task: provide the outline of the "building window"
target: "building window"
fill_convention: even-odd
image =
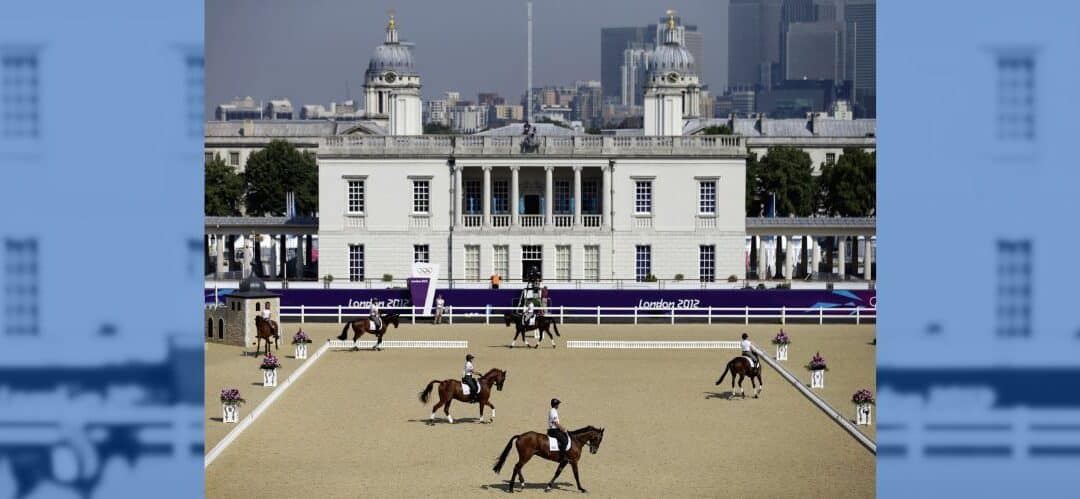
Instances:
[[[542,245],[522,245],[522,260],[542,260]]]
[[[349,245],[349,279],[351,282],[355,282],[364,280],[364,245]]]
[[[482,183],[478,180],[466,180],[464,183],[465,198],[464,200],[465,204],[464,209],[466,214],[480,214],[482,210],[481,199],[482,201]]]
[[[834,153],[826,153],[826,159],[825,163],[830,165],[835,164],[836,158],[836,154]]]
[[[479,281],[480,279],[480,247],[477,245],[466,245],[464,249],[465,255],[464,261],[465,275],[465,279]]]
[[[223,318],[219,318],[218,321],[218,339],[222,339],[224,338],[225,326],[225,322]]]
[[[716,264],[715,255],[715,245],[699,245],[699,280],[702,282],[715,282],[715,268]]]
[[[593,180],[584,180],[582,183],[582,213],[591,214],[600,214],[599,199],[599,185],[597,181]]]
[[[429,245],[424,244],[422,245],[414,245],[414,256],[413,263],[430,263],[430,256]]]
[[[493,267],[494,272],[504,277],[509,276],[509,246],[505,245],[494,245]]]
[[[199,54],[190,54],[185,57],[185,86],[186,90],[185,101],[188,134],[192,137],[203,137],[203,128],[204,116],[203,112],[204,100],[204,57],[199,49]]]
[[[1003,53],[998,55],[997,63],[998,77],[997,135],[1000,140],[1027,141],[1035,140],[1035,62],[1034,55],[1030,53]]]
[[[0,54],[0,76],[2,83],[0,87],[0,112],[2,112],[2,135],[7,138],[24,139],[38,138],[40,132],[39,67],[37,54],[31,50],[16,50]]]
[[[509,214],[509,182],[504,180],[493,181],[493,213],[498,214]]]
[[[348,183],[347,193],[348,213],[363,213],[365,209],[364,203],[365,199],[365,180],[349,180]]]
[[[643,214],[647,215],[652,213],[652,181],[636,181],[635,198],[635,214]]]
[[[569,214],[573,212],[571,200],[570,185],[570,181],[553,181],[554,206],[553,204],[554,213],[559,214]]]
[[[571,277],[571,249],[569,245],[556,245],[556,280],[570,281]]]
[[[239,167],[240,163],[240,153],[232,150],[229,154],[229,165],[235,167]]]
[[[597,245],[588,245],[584,247],[584,279],[589,280],[598,281],[600,277],[600,247]]]
[[[699,214],[716,214],[716,180],[709,180],[699,182]]]
[[[635,255],[635,277],[637,282],[644,282],[651,274],[651,245],[637,245]]]
[[[214,153],[210,152],[205,152],[204,155],[204,160],[207,164],[208,163],[214,160]]]
[[[1027,337],[1031,336],[1032,292],[1032,244],[1030,240],[999,240],[997,244],[997,335],[1003,337]]]
[[[39,254],[37,240],[33,238],[26,239],[6,239],[5,244],[5,332],[9,335],[37,335],[39,331],[39,273],[38,258]]]
[[[430,209],[430,180],[413,180],[413,212],[419,214],[428,214]]]

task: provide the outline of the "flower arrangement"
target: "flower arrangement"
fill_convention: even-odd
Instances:
[[[274,356],[272,354],[268,354],[263,360],[260,368],[266,370],[270,370],[277,369],[281,367],[279,360]]]
[[[229,388],[225,389],[222,389],[220,399],[223,404],[228,405],[233,405],[238,406],[246,402],[246,400],[242,398],[238,389],[234,388]]]
[[[826,360],[817,352],[813,357],[807,366],[808,369],[812,371],[824,370],[828,370]]]
[[[790,339],[788,335],[781,329],[779,333],[773,338],[772,343],[778,345],[786,345],[790,344]]]
[[[852,402],[856,404],[872,404],[876,402],[871,391],[867,389],[861,389],[853,394],[852,398]]]
[[[311,343],[312,341],[306,332],[305,333],[301,328],[294,336],[292,340],[292,344],[300,344]]]

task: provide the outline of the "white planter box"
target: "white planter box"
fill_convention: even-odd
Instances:
[[[277,369],[263,369],[264,379],[263,386],[268,387],[275,387],[277,384]]]
[[[239,412],[238,405],[234,404],[223,404],[223,423],[238,423],[238,414]]]
[[[811,373],[811,388],[824,388],[824,370],[812,370]]]
[[[783,361],[788,360],[788,344],[777,344],[776,347],[776,360]]]
[[[295,345],[295,359],[307,359],[307,343],[299,343]]]
[[[872,404],[866,403],[861,404],[856,404],[856,425],[872,425]]]

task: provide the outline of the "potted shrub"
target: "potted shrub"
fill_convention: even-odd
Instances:
[[[872,421],[872,406],[875,402],[872,391],[865,389],[861,389],[853,394],[852,401],[856,406],[856,424],[861,425],[870,425]]]
[[[788,358],[788,346],[790,343],[790,339],[782,329],[772,340],[772,344],[776,345],[776,360],[786,361]]]
[[[330,274],[326,274],[322,279],[324,284],[324,288],[329,289],[331,284],[334,279],[334,277]]]
[[[277,371],[281,366],[278,358],[271,354],[268,354],[263,360],[260,366],[263,372],[264,378],[264,387],[274,387],[277,383]]]
[[[388,273],[387,273],[382,275],[382,281],[385,282],[392,282],[393,280],[393,275]]]
[[[827,364],[824,358],[817,351],[806,367],[811,371],[811,388],[824,388],[824,372],[828,370]]]
[[[736,275],[732,274],[727,278],[727,280],[729,283],[733,283],[738,282],[739,278]]]
[[[295,347],[295,359],[307,359],[307,345],[312,342],[308,334],[301,329],[294,335],[292,342]]]
[[[238,423],[239,406],[246,402],[242,397],[238,389],[234,388],[222,389],[220,398],[223,409],[223,423]]]
[[[657,278],[652,274],[648,274],[645,278],[645,282],[656,282],[657,280]]]
[[[681,281],[684,280],[684,276],[682,273],[678,273],[674,275],[674,279],[677,281]]]

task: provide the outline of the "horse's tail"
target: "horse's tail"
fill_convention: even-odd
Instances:
[[[433,380],[427,385],[426,389],[419,393],[419,400],[423,403],[427,403],[431,394],[434,385],[440,382],[438,380]]]
[[[340,340],[346,340],[347,338],[347,331],[351,324],[351,321],[345,323],[343,329],[341,333],[337,339]]]
[[[558,323],[552,319],[552,324],[554,331],[555,335],[561,337],[561,335],[558,330]]]
[[[724,379],[726,375],[731,369],[730,362],[727,366],[726,364],[724,371],[723,371],[721,376],[717,382],[715,383],[718,385],[723,382]]]
[[[502,452],[499,456],[493,468],[493,469],[496,474],[500,473],[501,470],[506,460],[513,445],[514,441],[518,439],[520,435],[516,435],[511,437],[506,446]]]

